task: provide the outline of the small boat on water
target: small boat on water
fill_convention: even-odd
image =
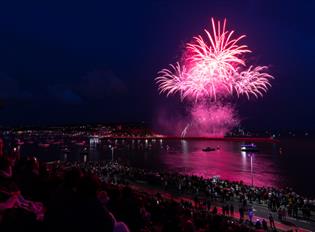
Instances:
[[[70,153],[70,149],[68,147],[64,147],[61,149],[63,153],[68,154],[66,153]]]
[[[81,151],[80,153],[82,154],[86,154],[86,156],[89,152],[88,151],[88,147],[84,147]]]
[[[50,144],[57,145],[63,144],[63,141],[60,140],[56,140],[54,141]]]
[[[51,144],[45,143],[39,143],[38,146],[44,148],[48,148],[50,145]]]
[[[19,145],[23,145],[24,143],[25,142],[19,139],[17,139],[16,144]]]
[[[205,152],[215,151],[216,149],[217,148],[207,147],[201,150]]]
[[[241,151],[248,152],[257,152],[259,151],[256,145],[252,143],[253,144],[245,144],[241,145]]]
[[[74,143],[78,146],[83,146],[87,143],[84,141],[81,141]]]

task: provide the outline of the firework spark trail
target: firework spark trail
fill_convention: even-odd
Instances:
[[[253,94],[254,96],[258,97],[258,95],[263,96],[263,92],[266,92],[271,85],[268,80],[274,77],[264,71],[268,69],[266,66],[261,66],[255,67],[251,66],[246,70],[236,74],[238,75],[235,79],[234,87],[237,94],[238,95],[245,94],[249,100],[249,94]]]
[[[206,37],[198,36],[194,37],[190,43],[187,43],[180,62],[161,70],[155,80],[159,87],[159,92],[168,95],[180,94],[181,100],[187,99],[193,105],[189,109],[190,117],[187,125],[182,131],[181,136],[223,136],[240,122],[233,105],[226,104],[226,99],[234,94],[238,97],[244,94],[248,99],[252,96],[258,97],[263,95],[271,86],[270,81],[273,77],[268,72],[267,66],[247,66],[244,56],[251,52],[247,45],[241,44],[241,40],[246,36],[244,34],[238,37],[234,36],[234,31],[228,31],[226,28],[226,19],[222,23],[211,18],[212,32],[205,30]]]
[[[175,66],[171,64],[169,69],[164,69],[159,72],[156,81],[159,86],[160,93],[166,93],[167,96],[178,93],[180,94],[182,100],[188,98],[197,100],[200,98],[208,98],[212,100],[216,100],[217,96],[223,97],[227,97],[231,95],[235,92],[237,96],[246,95],[248,99],[252,95],[257,97],[262,95],[270,86],[269,79],[273,77],[266,72],[267,66],[259,66],[246,68],[246,64],[243,58],[245,54],[251,52],[246,45],[239,45],[240,40],[246,36],[243,35],[233,39],[234,31],[226,31],[226,21],[225,19],[222,26],[219,20],[217,23],[212,18],[212,34],[205,29],[208,41],[201,36],[194,37],[193,42],[186,44],[186,49],[185,54],[187,56],[181,64],[177,62]]]
[[[188,123],[183,130],[182,129],[181,136],[182,138],[186,137],[187,132],[190,126],[190,123]]]
[[[185,71],[185,67],[181,67],[179,63],[177,61],[176,65],[170,65],[171,69],[163,69],[157,73],[160,75],[156,78],[156,83],[158,83],[159,85],[160,94],[165,92],[168,97],[170,94],[174,94],[178,92],[182,93],[185,89],[185,81],[187,78],[185,77],[186,73]]]

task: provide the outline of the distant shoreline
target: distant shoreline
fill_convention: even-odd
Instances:
[[[105,137],[103,138],[114,139],[135,139],[140,140],[151,139],[155,139],[174,140],[209,140],[228,141],[236,141],[255,142],[260,142],[279,143],[280,141],[281,140],[265,137],[196,137],[198,136],[193,137],[189,137],[171,136],[150,136],[144,137],[136,136],[132,137],[126,136],[113,136],[109,137]]]

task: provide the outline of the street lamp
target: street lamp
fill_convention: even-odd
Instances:
[[[248,154],[250,155],[250,160],[251,174],[251,180],[252,188],[254,186],[253,181],[254,183],[253,170],[253,154],[252,153]]]
[[[248,153],[244,151],[241,151],[242,158],[243,164],[242,164],[244,168],[246,168],[247,171],[248,163],[248,159],[246,158],[250,157],[250,165],[251,179],[251,183],[252,187],[254,185],[254,181],[253,166],[253,156],[254,154],[250,152]]]
[[[109,145],[110,150],[111,148],[112,161],[114,160],[114,146]]]

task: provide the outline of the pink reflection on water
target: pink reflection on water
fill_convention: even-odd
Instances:
[[[200,176],[207,178],[218,176],[222,179],[233,181],[242,181],[246,184],[251,185],[253,176],[253,184],[256,186],[270,186],[277,187],[282,186],[278,177],[276,167],[270,158],[270,154],[265,154],[264,151],[252,154],[252,173],[251,170],[251,155],[240,151],[240,147],[242,143],[238,142],[206,141],[200,141],[193,143],[191,143],[183,139],[180,143],[181,149],[174,149],[182,152],[170,152],[168,151],[163,154],[163,159],[162,161],[167,168],[171,170],[177,170],[183,173]],[[214,148],[219,147],[219,150],[207,152],[202,151],[202,149],[209,146]],[[178,144],[169,146],[178,146]]]

